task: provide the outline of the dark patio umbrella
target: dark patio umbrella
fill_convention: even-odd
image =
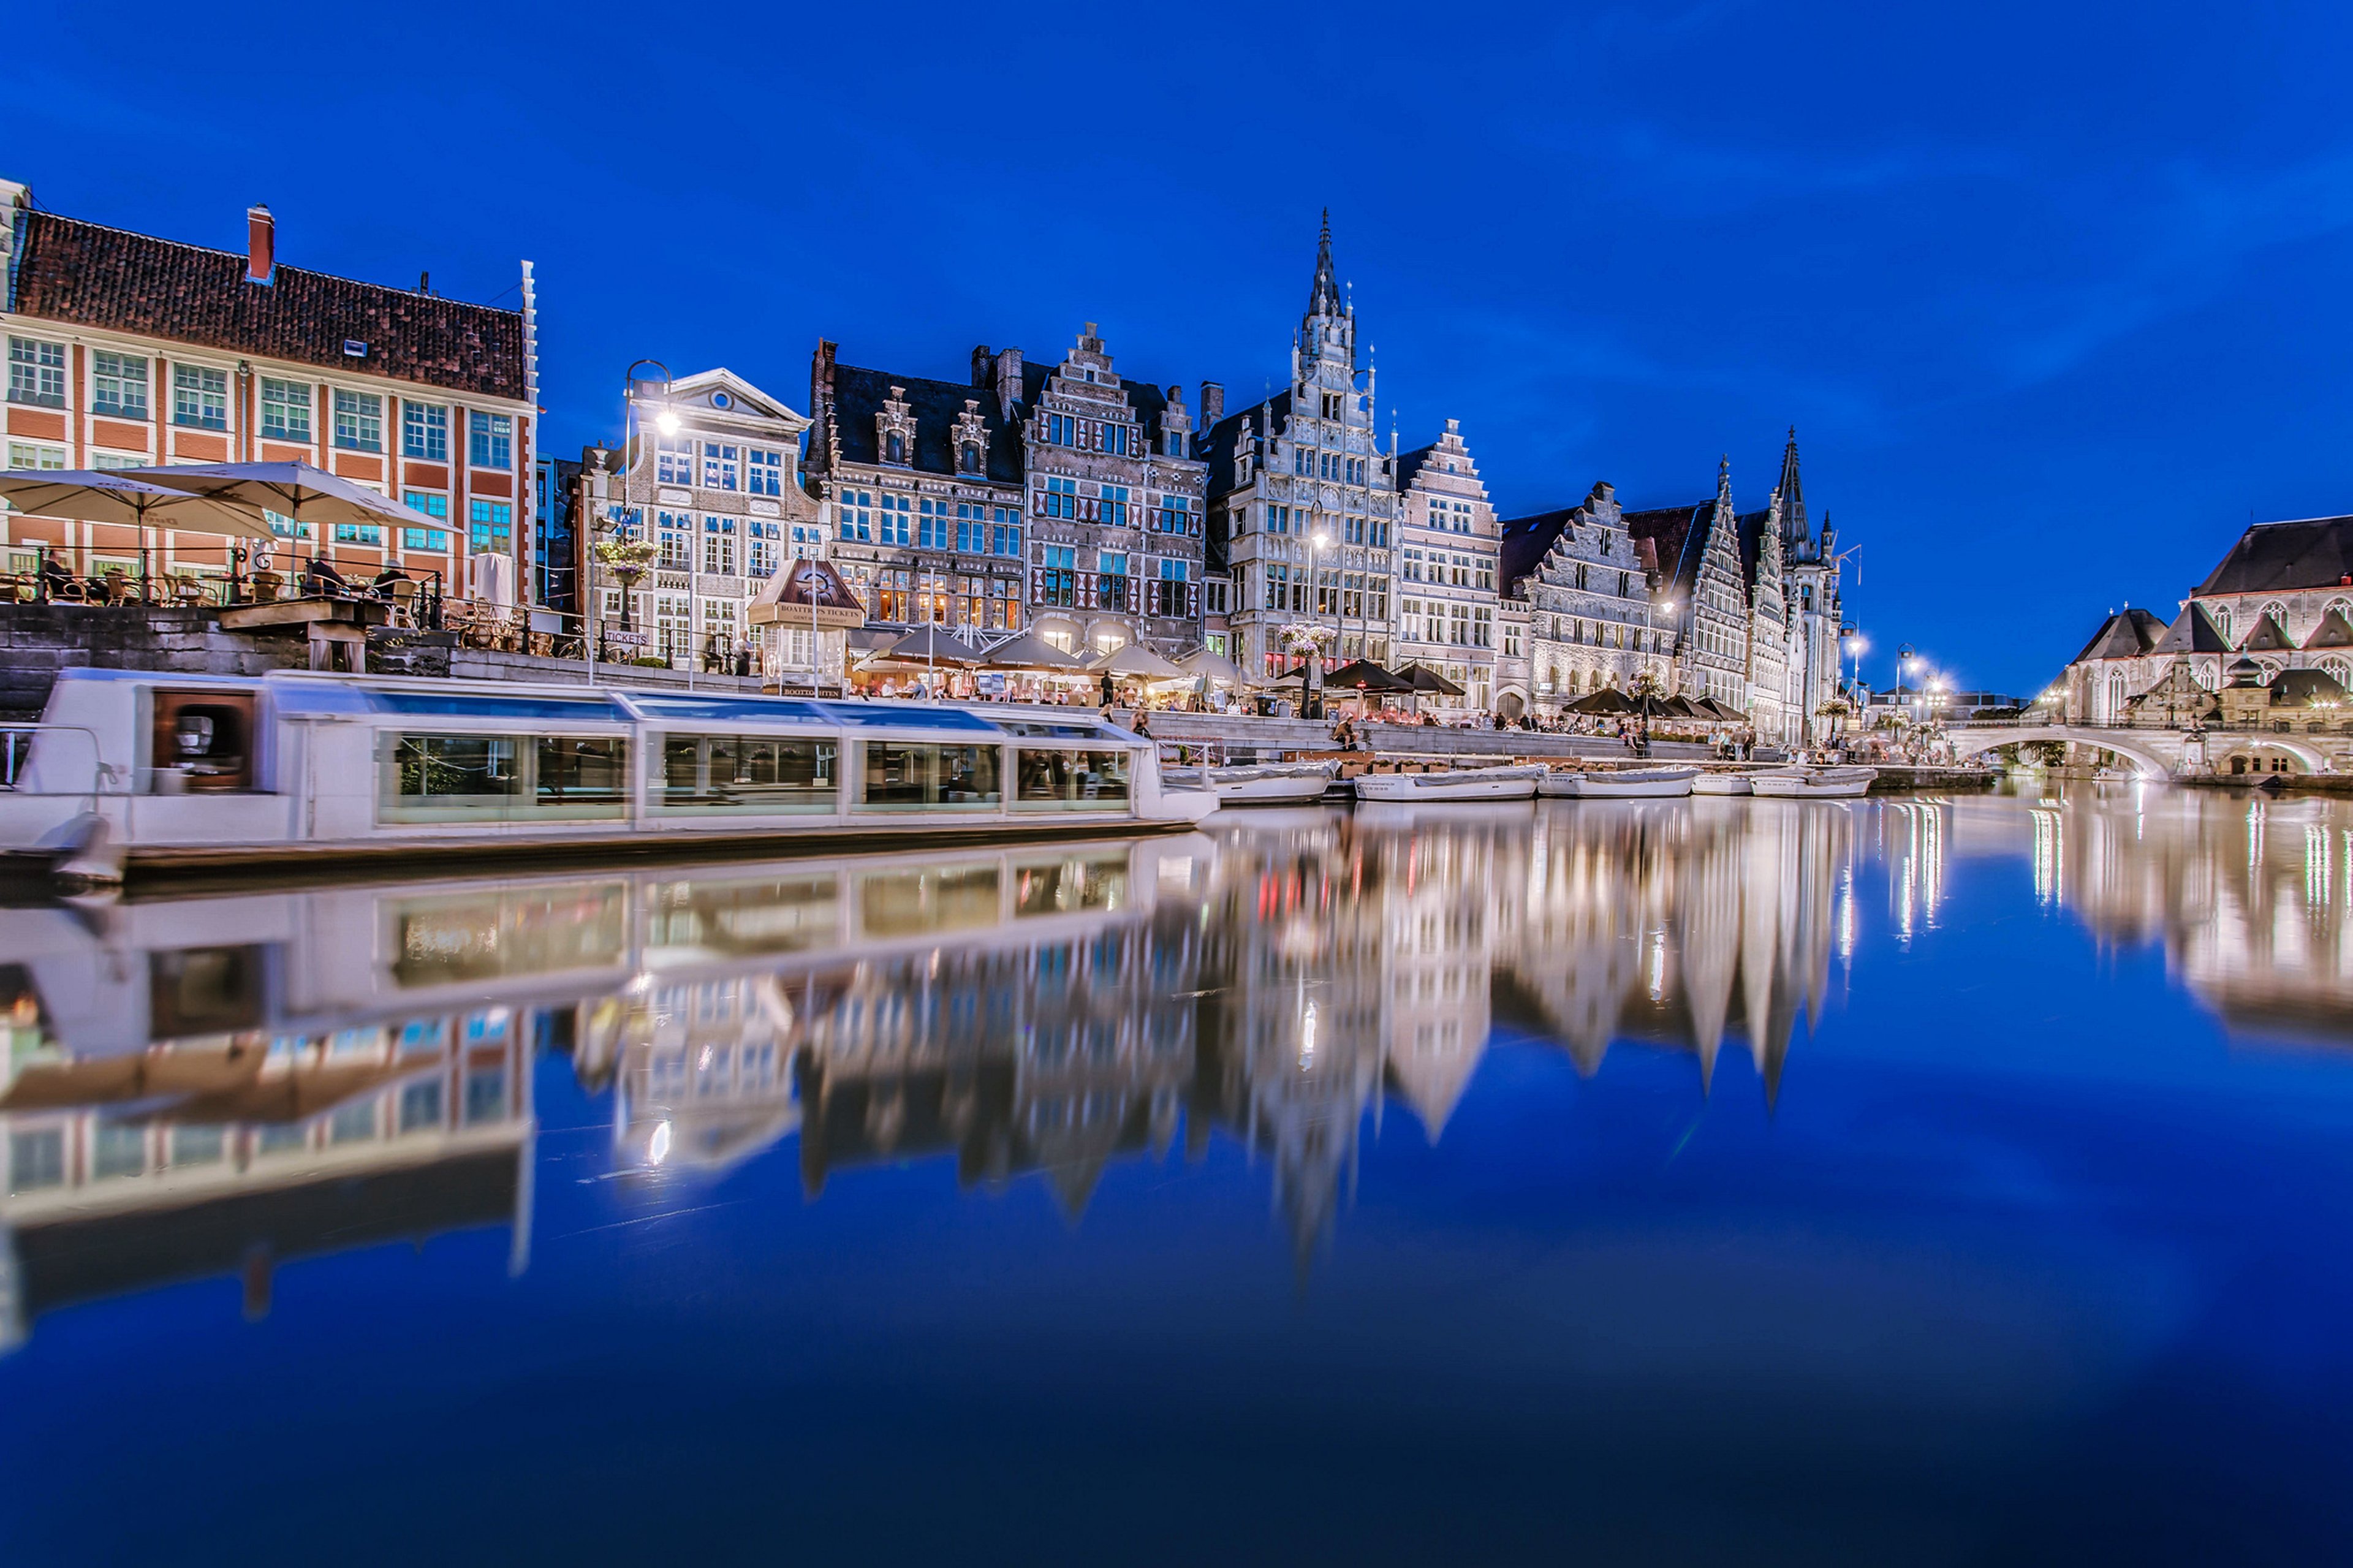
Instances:
[[[1324,684],[1328,687],[1347,689],[1364,692],[1406,692],[1417,689],[1412,683],[1379,666],[1359,658],[1344,665],[1325,676]]]
[[[1697,704],[1713,718],[1720,721],[1739,723],[1746,721],[1746,715],[1711,697],[1704,697],[1697,700]]]
[[[1626,713],[1633,710],[1633,704],[1615,688],[1603,687],[1566,705],[1566,710],[1590,716],[1608,716]]]
[[[1464,689],[1437,672],[1419,663],[1411,663],[1395,671],[1396,676],[1408,683],[1411,689],[1417,692],[1443,696],[1462,696]]]

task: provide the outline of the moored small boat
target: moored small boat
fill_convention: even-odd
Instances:
[[[1582,772],[1547,772],[1539,782],[1539,792],[1549,798],[1670,798],[1691,795],[1699,770],[1691,766]]]
[[[1174,783],[1189,782],[1193,776],[1216,795],[1222,806],[1296,805],[1319,801],[1329,789],[1339,769],[1336,762],[1219,766],[1187,771],[1167,770],[1165,776]]]
[[[1702,771],[1692,782],[1691,793],[1694,795],[1719,796],[1746,796],[1752,795],[1752,776],[1746,773],[1724,771]]]
[[[1854,798],[1866,794],[1876,776],[1876,769],[1865,766],[1835,766],[1828,767],[1797,767],[1762,772],[1750,776],[1752,793],[1758,796],[1777,798]]]
[[[1438,773],[1365,774],[1355,780],[1356,797],[1362,801],[1409,802],[1427,801],[1523,800],[1534,797],[1540,779],[1549,771],[1540,764],[1445,770]]]

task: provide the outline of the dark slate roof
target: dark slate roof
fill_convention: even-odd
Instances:
[[[2303,646],[2307,650],[2353,647],[2353,626],[2338,610],[2331,608],[2324,616],[2313,634]]]
[[[1234,489],[1235,451],[1247,418],[1256,415],[1258,435],[1262,438],[1285,427],[1290,420],[1292,394],[1288,389],[1256,405],[1249,405],[1228,416],[1207,432],[1208,492],[1212,499],[1227,494]]]
[[[2181,614],[2150,651],[2154,654],[2172,655],[2230,652],[2230,644],[2203,606],[2193,601]]]
[[[1772,512],[1769,508],[1736,515],[1736,535],[1741,556],[1744,584],[1753,593],[1757,584],[1764,536],[1772,527]]]
[[[1621,521],[1634,539],[1651,542],[1662,579],[1688,604],[1688,590],[1696,578],[1707,545],[1707,526],[1716,502],[1712,499],[1688,506],[1623,512]]]
[[[1396,485],[1400,493],[1409,488],[1414,478],[1437,448],[1434,443],[1404,453],[1398,458]]]
[[[2284,591],[2353,583],[2353,517],[2333,517],[2258,524],[2248,529],[2197,591],[2201,595]]]
[[[2307,705],[2321,700],[2342,703],[2348,698],[2345,687],[2332,677],[2318,669],[2301,668],[2284,671],[2270,686],[2273,705]]]
[[[2154,614],[2143,608],[2133,607],[2110,615],[2071,664],[2094,658],[2137,658],[2150,652],[2167,629]]]
[[[9,305],[26,317],[133,333],[227,352],[411,381],[451,391],[521,400],[527,396],[522,313],[278,265],[271,283],[248,283],[246,255],[205,248],[30,210],[18,216],[22,247]],[[364,359],[343,354],[346,339],[367,344]]]
[[[1499,521],[1500,542],[1499,562],[1504,593],[1508,596],[1516,595],[1519,584],[1535,573],[1546,554],[1561,536],[1577,508],[1568,508]]]
[[[2242,651],[2293,651],[2296,646],[2289,637],[2276,617],[2266,614],[2242,646]]]
[[[880,461],[876,421],[894,385],[901,387],[917,426],[913,468],[945,476],[956,472],[952,437],[966,400],[975,401],[989,435],[986,478],[1000,483],[1020,484],[1024,477],[1024,459],[1018,427],[1004,419],[994,387],[908,376],[837,363],[833,383],[835,426],[844,462],[877,465]]]

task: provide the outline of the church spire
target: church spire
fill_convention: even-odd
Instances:
[[[1315,273],[1307,313],[1310,317],[1318,315],[1339,316],[1345,310],[1336,282],[1331,251],[1331,235],[1328,208],[1324,208]]]
[[[1806,515],[1799,478],[1799,458],[1794,426],[1790,426],[1782,468],[1777,489],[1780,502],[1782,532],[1786,541],[1810,537],[1810,531]]]

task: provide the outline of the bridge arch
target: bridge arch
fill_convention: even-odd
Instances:
[[[2207,745],[2207,766],[2218,772],[2227,772],[2227,760],[2235,755],[2247,755],[2264,751],[2283,752],[2297,760],[2309,772],[2329,771],[2329,763],[2324,754],[2307,743],[2285,734],[2253,731],[2230,731],[2227,744],[2218,745],[2214,735],[2210,733]]]
[[[2152,740],[2105,729],[2056,726],[2031,726],[2020,728],[1948,729],[1947,733],[1958,755],[1972,756],[2020,743],[2044,742],[2081,744],[2110,752],[2132,763],[2140,777],[2167,778],[2175,773],[2178,759],[2168,756]]]

